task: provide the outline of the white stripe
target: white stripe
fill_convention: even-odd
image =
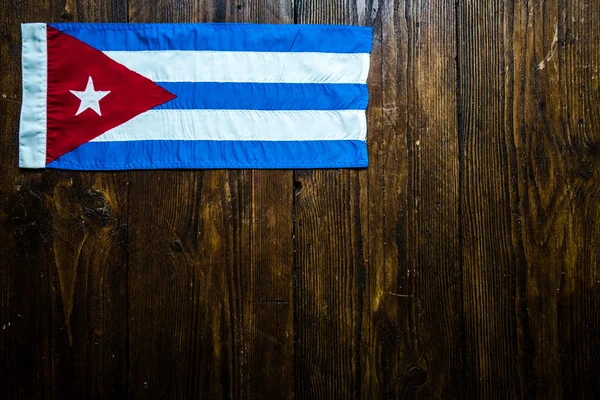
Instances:
[[[24,168],[44,168],[46,163],[46,124],[47,66],[47,41],[46,24],[42,23],[21,24],[22,34],[22,81],[23,89],[19,136],[19,167]]]
[[[235,140],[246,141],[250,140],[271,141],[346,140],[365,140],[366,134],[365,110],[319,111],[270,111],[248,110],[152,110],[141,114],[129,121],[106,132],[93,140],[97,142],[151,140]]]
[[[177,82],[181,81],[198,82],[248,82],[277,83],[281,82],[294,83],[366,83],[369,66],[369,53],[352,53],[264,52],[198,51],[104,51],[106,55],[136,72],[154,81],[161,82]]]

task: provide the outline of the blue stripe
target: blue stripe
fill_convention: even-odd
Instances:
[[[50,25],[80,40],[101,51],[183,50],[244,51],[277,52],[319,52],[342,53],[370,53],[372,40],[372,31],[370,27],[365,27],[334,25],[271,25],[226,23],[188,24],[127,24],[58,23]]]
[[[157,109],[211,109],[272,110],[361,110],[366,109],[368,101],[368,91],[366,85],[356,84],[286,84],[239,83],[198,82],[158,82],[159,85],[178,97],[155,108]]]
[[[141,169],[174,169],[191,168],[214,169],[219,168],[292,169],[315,168],[358,168],[367,166],[366,142],[360,141],[188,141],[129,141],[125,142],[89,142],[66,154],[49,164],[46,168],[54,168],[74,170],[118,170]]]

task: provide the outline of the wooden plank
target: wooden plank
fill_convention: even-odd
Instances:
[[[146,227],[130,234],[130,353],[131,357],[130,392],[135,397],[169,396],[178,397],[234,397],[285,398],[293,396],[293,289],[292,203],[293,184],[291,171],[164,171],[131,173],[130,226]],[[208,2],[200,4],[184,2],[173,8],[170,2],[137,0],[129,2],[130,22],[194,22],[215,21],[292,22],[290,3],[257,2],[239,3]]]
[[[301,390],[316,394],[340,392],[347,396],[395,397],[420,395],[442,397],[450,393],[458,396],[461,392],[460,256],[458,238],[458,133],[456,95],[454,4],[449,2],[421,7],[415,3],[385,2],[363,11],[364,4],[301,2],[299,21],[318,23],[355,23],[365,15],[374,26],[374,48],[370,78],[369,135],[370,168],[355,179],[355,171],[296,173],[303,189],[297,197],[296,216],[298,234],[299,288],[303,290],[298,296],[300,343],[296,359],[307,359],[299,367]],[[320,363],[329,369],[315,369],[309,363]],[[340,311],[329,316],[328,307],[335,307]],[[360,350],[360,359],[353,355]]]
[[[519,284],[519,294],[527,320],[523,320],[524,343],[530,347],[524,358],[532,370],[528,393],[539,398],[579,398],[600,396],[600,382],[597,378],[597,368],[600,364],[598,315],[600,271],[600,208],[598,202],[600,195],[600,177],[595,167],[600,159],[600,93],[598,87],[600,57],[599,2],[575,1],[548,1],[515,8],[514,37],[514,72],[508,71],[507,85],[513,83],[510,78],[514,77],[514,97],[507,100],[506,108],[512,108],[512,142],[508,147],[511,153],[510,164],[515,178],[511,183],[514,231],[525,260]]]
[[[396,81],[396,75],[403,64],[397,58],[400,46],[405,42],[394,39],[400,32],[389,19],[394,17],[393,9],[388,2],[378,6],[374,4],[369,17],[373,32],[373,44],[368,82],[369,92],[369,104],[367,109],[369,170],[360,177],[361,193],[360,199],[361,221],[368,222],[360,225],[365,250],[366,288],[367,295],[363,307],[363,339],[360,344],[361,376],[361,398],[380,398],[391,397],[400,392],[398,380],[390,379],[396,372],[400,344],[397,338],[398,325],[396,307],[398,302],[389,307],[382,300],[384,292],[396,293],[399,254],[396,238],[397,225],[395,216],[401,215],[403,197],[399,197],[399,188],[406,178],[405,168],[406,158],[398,155],[406,152],[405,136],[396,134],[396,116],[385,120],[384,103],[388,104],[389,98],[395,104],[398,85],[385,85],[384,80]],[[384,58],[384,53],[393,61],[388,63]],[[383,190],[387,187],[394,188],[390,191]],[[398,111],[393,103],[391,109]],[[395,217],[385,218],[390,215]]]
[[[48,185],[41,181],[40,173],[26,181],[18,169],[18,145],[17,141],[21,98],[20,37],[19,19],[43,17],[50,11],[41,6],[36,10],[21,10],[10,7],[0,7],[0,115],[0,157],[3,161],[0,176],[0,275],[0,326],[0,359],[1,365],[0,382],[1,398],[42,397],[51,382],[49,375],[51,361],[48,341],[46,335],[50,329],[50,318],[39,318],[38,310],[50,311],[49,286],[40,276],[42,272],[41,259],[49,256],[49,246],[44,243],[51,235],[51,217],[39,193],[47,191]]]
[[[130,173],[130,196],[129,225],[140,227],[129,234],[129,355],[130,359],[129,380],[130,395],[135,398],[198,397],[201,392],[206,396],[231,397],[235,338],[234,308],[237,301],[235,290],[232,285],[234,270],[234,235],[238,202],[232,201],[231,184],[226,173],[205,173],[198,171],[145,171]]]
[[[365,275],[362,252],[359,202],[360,197],[357,171],[302,171],[295,174],[297,189],[295,208],[295,233],[297,241],[295,267],[295,360],[296,377],[295,388],[298,397],[322,398],[337,395],[341,398],[357,397],[360,393],[360,351]]]
[[[126,216],[127,194],[126,175],[122,173],[73,174],[67,172],[58,180],[52,194],[53,249],[55,267],[48,278],[52,280],[53,312],[52,346],[52,378],[54,395],[58,397],[76,397],[95,396],[109,398],[127,395],[127,306],[127,262],[127,223]]]
[[[20,64],[20,22],[81,20],[123,21],[125,16],[123,4],[118,2],[99,2],[74,1],[64,9],[50,3],[23,2],[2,10],[2,98],[0,102],[3,125],[0,140],[4,170],[0,177],[2,221],[0,232],[3,272],[2,321],[3,351],[3,390],[6,398],[75,397],[80,398],[91,393],[112,398],[126,393],[126,372],[127,364],[124,339],[126,335],[126,224],[127,194],[125,174],[89,174],[65,172],[18,170],[18,125],[21,87]]]
[[[243,397],[264,398],[292,398],[294,394],[294,366],[293,255],[292,206],[293,184],[291,171],[243,171],[240,182],[241,192],[245,207],[242,211],[239,288],[241,303],[241,335],[243,346],[240,350],[240,386]]]
[[[245,397],[260,398],[294,398],[294,329],[293,254],[294,247],[292,211],[294,190],[292,171],[245,170],[241,172],[240,183],[245,207],[241,215],[242,219],[241,235],[240,296],[242,302],[242,332],[244,344],[241,371],[243,379],[240,383],[242,393]],[[293,2],[281,0],[277,1],[260,0],[238,3],[230,16],[233,21],[261,23],[293,23]]]
[[[396,300],[389,291],[383,294],[389,302],[397,302],[397,320],[401,322],[400,341],[406,341],[404,350],[398,353],[400,370],[402,395],[438,398],[464,398],[462,381],[461,304],[460,294],[462,289],[459,218],[459,135],[456,102],[457,77],[456,60],[455,2],[450,1],[428,3],[408,2],[393,15],[393,26],[404,27],[406,34],[395,40],[406,42],[397,51],[398,63],[397,72],[384,81],[390,82],[401,81],[399,87],[387,95],[389,103],[384,105],[384,121],[395,121],[395,125],[388,126],[388,137],[400,133],[406,136],[406,169],[405,191],[400,193],[402,206],[397,216],[399,253]],[[384,186],[384,191],[399,185],[390,182]],[[396,36],[391,30],[388,34],[391,41]],[[403,116],[398,110],[407,110]]]
[[[459,21],[462,123],[464,127],[462,159],[462,224],[465,285],[464,289],[468,383],[479,396],[509,396],[549,398],[597,397],[599,384],[591,372],[599,365],[597,348],[598,258],[598,177],[593,168],[598,159],[598,97],[597,88],[599,51],[598,14],[589,10],[598,8],[598,3],[543,1],[535,4],[489,3],[459,3]]]
[[[509,66],[508,51],[510,30],[505,29],[504,22],[511,19],[512,10],[501,3],[458,3],[459,74],[459,105],[461,133],[461,227],[463,266],[463,291],[465,330],[465,379],[471,395],[481,397],[509,397],[510,393],[523,393],[523,386],[531,377],[531,366],[518,357],[518,344],[519,314],[525,311],[517,300],[520,281],[523,277],[524,260],[518,246],[514,246],[513,233],[516,228],[511,204],[514,161],[511,146],[512,115],[509,105],[514,91],[508,81],[512,74],[505,69]],[[526,328],[522,334],[528,335]]]
[[[347,170],[317,170],[295,171],[294,176],[296,191],[294,206],[295,266],[295,391],[298,398],[355,398],[361,395],[361,348],[365,315],[366,268],[365,264],[363,236],[361,205],[361,191],[367,189],[361,186],[361,175],[365,175],[365,171]],[[328,2],[305,1],[296,3],[296,22],[304,23],[366,24],[364,4],[360,8],[353,2]]]
[[[384,2],[375,10],[374,43],[370,84],[369,129],[370,166],[368,172],[368,200],[363,204],[368,210],[368,270],[371,341],[365,342],[365,357],[372,366],[364,377],[366,382],[364,394],[377,393],[377,397],[461,397],[461,323],[458,170],[458,129],[456,103],[456,34],[454,26],[454,2],[445,2],[423,5],[413,2]]]

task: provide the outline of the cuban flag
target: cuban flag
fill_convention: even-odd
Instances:
[[[367,81],[372,38],[371,28],[364,27],[315,25],[198,24],[34,24],[22,24],[23,97],[19,138],[19,163],[22,168],[54,168],[80,170],[114,170],[172,168],[338,168],[367,166],[365,109],[368,101]]]

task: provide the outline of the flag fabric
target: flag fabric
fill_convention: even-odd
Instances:
[[[367,80],[372,37],[371,29],[366,27],[322,25],[190,24],[51,24],[22,24],[23,95],[19,139],[19,165],[24,168],[54,168],[80,170],[116,170],[172,168],[354,168],[367,166],[366,134]]]

